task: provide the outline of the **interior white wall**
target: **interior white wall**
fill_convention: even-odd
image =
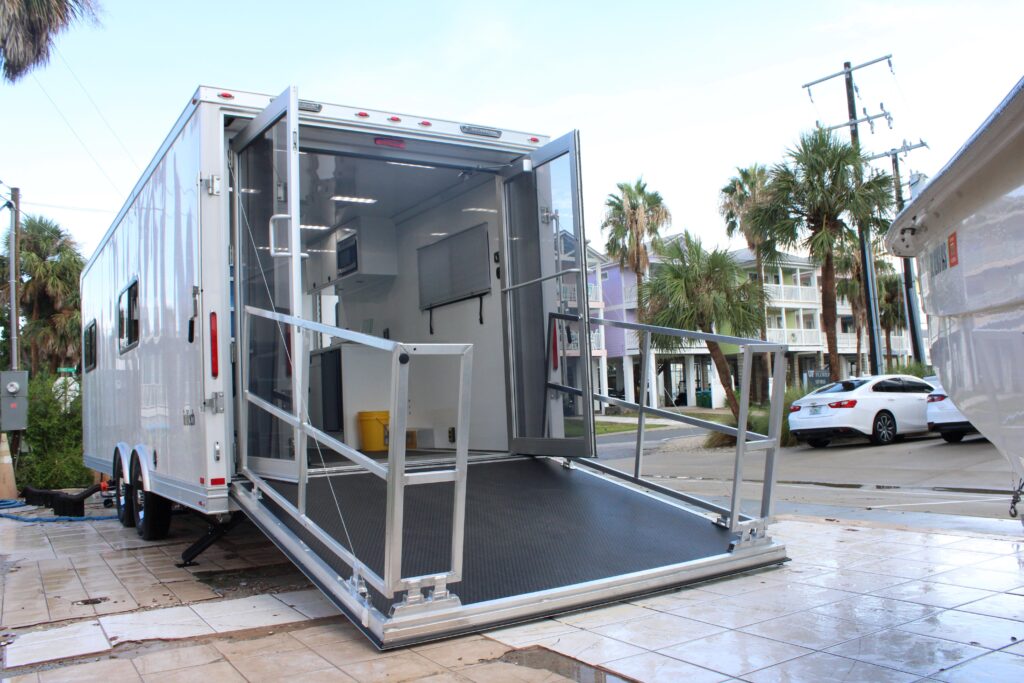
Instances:
[[[470,343],[474,345],[471,396],[470,448],[482,450],[508,450],[505,377],[500,285],[495,273],[496,264],[491,263],[492,291],[483,297],[483,326],[479,322],[479,298],[439,307],[433,312],[434,334],[430,334],[429,312],[419,310],[417,249],[442,238],[485,222],[489,227],[490,257],[499,250],[499,213],[463,212],[464,207],[500,209],[499,187],[497,181],[481,186],[397,225],[398,275],[388,284],[341,298],[339,325],[359,331],[365,319],[373,318],[373,334],[380,337],[386,328],[393,340],[409,343]],[[457,403],[457,364],[447,359],[417,357],[410,368],[408,427],[433,429],[435,447],[449,447],[447,429],[456,425]],[[343,351],[345,441],[356,446],[356,412],[368,410],[387,410],[388,374],[381,375],[383,366],[366,351],[355,354]]]

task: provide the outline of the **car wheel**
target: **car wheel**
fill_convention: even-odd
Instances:
[[[894,442],[897,436],[897,427],[895,419],[892,414],[886,411],[881,411],[874,418],[871,437],[871,442],[876,445],[888,445]]]
[[[133,499],[136,531],[144,540],[158,540],[164,538],[167,534],[169,529],[171,516],[171,501],[152,492],[144,490],[140,467],[136,459],[133,463],[131,482],[134,495]]]
[[[830,440],[826,439],[808,439],[807,444],[813,448],[825,448],[830,444]]]
[[[122,526],[129,528],[135,526],[134,502],[134,495],[128,478],[123,471],[120,458],[116,456],[113,469],[114,474],[111,482],[115,495],[114,499],[117,513],[117,517]]]
[[[962,441],[965,435],[960,432],[947,432],[940,435],[947,443],[958,443]]]

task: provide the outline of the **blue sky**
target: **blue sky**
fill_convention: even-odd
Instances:
[[[599,245],[603,199],[616,183],[641,176],[664,195],[675,217],[672,231],[693,230],[709,244],[727,244],[717,208],[717,192],[738,165],[776,162],[801,132],[819,120],[830,125],[847,117],[841,79],[815,87],[813,103],[800,84],[841,69],[843,60],[859,63],[892,52],[895,76],[884,63],[856,73],[862,106],[876,113],[880,101],[895,115],[893,131],[880,121],[873,136],[862,126],[862,146],[877,152],[923,137],[932,148],[911,153],[903,167],[934,175],[1024,73],[1018,28],[1024,24],[1024,2],[949,2],[501,2],[192,2],[157,3],[102,0],[99,24],[79,24],[59,37],[52,61],[15,85],[0,84],[3,138],[0,147],[0,181],[22,187],[26,211],[48,215],[68,227],[89,255],[197,84],[275,93],[294,83],[305,98],[559,135],[580,128],[587,236]]]

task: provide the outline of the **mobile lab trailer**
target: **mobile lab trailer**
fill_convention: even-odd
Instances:
[[[1007,457],[1015,476],[1017,491],[1024,485],[1024,341],[1024,84],[1022,80],[948,163],[895,219],[886,237],[887,246],[896,256],[917,257],[925,311],[930,315],[931,356],[946,391],[970,422]]]
[[[785,376],[784,345],[599,319],[590,315],[576,133],[555,140],[517,131],[299,100],[294,87],[275,97],[202,87],[196,92],[83,272],[85,463],[117,480],[119,516],[149,539],[166,534],[171,502],[220,518],[240,509],[380,647],[390,647],[636,595],[783,560],[785,549],[766,535]],[[769,435],[760,435],[616,399],[593,387],[590,361],[593,332],[606,324],[628,328],[649,354],[652,335],[740,344],[744,426],[753,354],[775,353],[775,398]],[[738,435],[734,481],[726,504],[709,503],[642,479],[643,422],[651,414]],[[640,410],[635,462],[626,473],[598,461],[593,416],[595,401]],[[740,512],[744,454],[755,449],[765,456],[760,500],[751,515]]]

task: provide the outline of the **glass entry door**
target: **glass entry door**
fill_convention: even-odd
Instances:
[[[294,86],[280,95],[232,141],[235,221],[235,243],[238,254],[237,298],[240,327],[238,341],[242,397],[238,419],[238,431],[245,469],[264,477],[297,481],[301,453],[305,452],[305,435],[297,426],[305,408],[303,389],[303,338],[300,330],[284,321],[281,316],[301,315],[301,260],[299,233],[298,98]]]
[[[583,233],[578,155],[578,135],[575,131],[530,154],[505,181],[505,275],[503,303],[506,329],[506,353],[509,372],[510,450],[515,453],[577,457],[594,456],[593,416],[585,242]]]

